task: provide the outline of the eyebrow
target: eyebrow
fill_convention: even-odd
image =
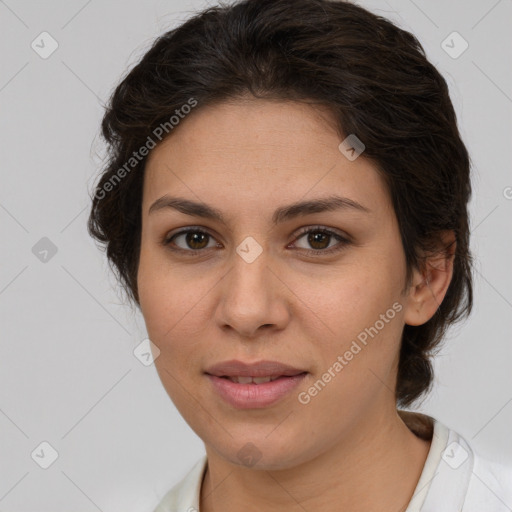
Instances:
[[[299,216],[306,215],[328,211],[343,210],[355,210],[371,214],[371,210],[359,203],[349,198],[338,196],[329,196],[329,197],[293,203],[276,209],[272,218],[273,223],[276,224],[293,219]],[[174,209],[187,215],[205,218],[215,220],[227,225],[225,218],[221,211],[204,203],[193,201],[183,198],[164,195],[153,203],[148,211],[148,215],[157,211],[169,208]]]

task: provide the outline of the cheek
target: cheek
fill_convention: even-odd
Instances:
[[[138,273],[138,283],[140,303],[142,313],[150,339],[159,347],[161,354],[157,362],[175,367],[192,352],[197,349],[197,343],[207,326],[207,295],[214,284],[213,277],[209,279],[207,275],[197,278],[197,270],[173,267],[158,254],[154,251],[141,251],[141,255]]]
[[[332,380],[333,384],[328,384],[333,390],[339,386],[345,390],[363,389],[379,383],[377,376],[387,379],[398,353],[403,323],[403,307],[400,294],[400,283],[396,283],[396,276],[400,275],[393,259],[371,258],[361,259],[356,263],[335,269],[327,274],[321,274],[295,281],[297,285],[294,291],[301,300],[296,302],[301,310],[296,312],[296,320],[302,321],[302,327],[315,342],[317,354],[323,363],[317,368],[320,375],[329,370],[343,377]],[[343,369],[336,371],[333,367],[338,360],[338,356],[343,357]],[[324,399],[328,399],[328,394],[324,394]]]
[[[362,415],[370,404],[389,394],[393,386],[394,375],[393,371],[399,352],[403,308],[392,282],[377,278],[371,273],[355,271],[341,279],[322,283],[313,280],[314,288],[309,288],[310,294],[305,302],[314,304],[315,312],[322,321],[317,321],[314,328],[309,323],[309,333],[315,344],[315,358],[318,362],[314,378],[302,389],[301,402],[301,414],[315,422],[318,429],[328,429],[332,417],[352,417]],[[307,294],[305,283],[301,293]],[[302,312],[312,316],[305,307]],[[327,416],[324,411],[330,411]],[[319,336],[319,332],[326,333]]]
[[[389,267],[394,264],[366,258],[352,264],[342,266],[300,277],[289,277],[294,284],[293,291],[299,300],[295,301],[298,307],[302,309],[301,315],[307,314],[309,319],[316,318],[315,324],[328,336],[345,339],[356,334],[364,328],[374,324],[395,302],[400,301],[400,283],[396,283],[397,269]]]
[[[197,328],[202,325],[197,316],[201,310],[200,298],[203,285],[189,277],[185,278],[182,273],[174,271],[153,254],[141,252],[138,276],[138,281],[140,304],[149,339],[160,349],[160,354],[155,360],[155,366],[166,392],[185,418],[194,417],[194,410],[189,407],[196,402],[190,398],[190,393],[184,385],[198,370],[197,359]]]

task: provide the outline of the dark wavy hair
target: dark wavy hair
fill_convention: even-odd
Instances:
[[[385,179],[398,221],[407,265],[406,283],[410,282],[413,268],[424,269],[426,255],[443,248],[442,231],[453,230],[456,239],[453,276],[445,297],[433,317],[423,325],[403,327],[396,388],[396,406],[407,407],[431,389],[433,381],[432,356],[449,325],[470,314],[472,307],[472,258],[469,248],[469,221],[467,207],[471,193],[469,156],[458,130],[456,117],[445,80],[428,60],[418,40],[386,19],[346,1],[312,0],[246,0],[234,4],[208,8],[157,38],[142,58],[124,77],[111,96],[102,123],[102,134],[107,144],[108,158],[91,199],[92,207],[88,221],[89,234],[105,247],[110,265],[128,298],[140,306],[137,289],[137,273],[140,249],[142,195],[146,152],[141,150],[162,125],[172,137],[170,118],[182,113],[193,97],[196,108],[249,95],[259,98],[303,101],[327,107],[332,114],[341,138],[354,134],[367,146],[362,157],[371,159]]]

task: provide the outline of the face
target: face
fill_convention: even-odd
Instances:
[[[338,147],[342,141],[331,125],[327,113],[301,103],[263,100],[239,101],[196,109],[148,156],[143,193],[141,250],[138,277],[140,305],[150,339],[161,351],[155,362],[161,381],[180,413],[209,449],[236,465],[249,454],[260,468],[287,468],[308,460],[336,446],[355,427],[394,407],[394,382],[401,334],[408,302],[402,293],[406,271],[405,259],[396,219],[387,190],[374,165],[362,155],[350,161]],[[250,364],[266,360],[293,366],[298,377],[281,376],[278,384],[240,384],[206,374],[215,365],[232,359]],[[323,202],[337,198],[328,209]],[[249,389],[263,385],[267,391]]]

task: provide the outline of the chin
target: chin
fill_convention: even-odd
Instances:
[[[292,468],[308,460],[308,455],[304,450],[304,443],[298,439],[296,445],[296,449],[292,446],[283,446],[283,440],[282,436],[270,439],[267,432],[260,437],[255,436],[249,441],[246,433],[243,440],[237,440],[236,437],[229,438],[227,446],[215,447],[214,450],[227,461],[232,464],[250,469],[261,470],[282,470]]]

